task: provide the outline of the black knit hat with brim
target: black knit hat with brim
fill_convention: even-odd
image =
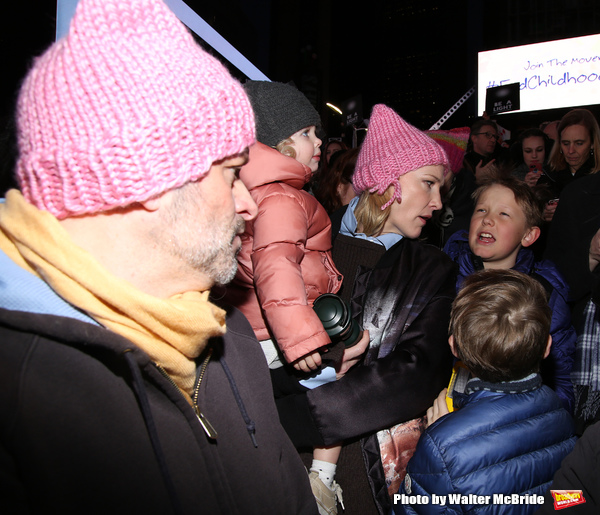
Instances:
[[[311,126],[320,126],[320,116],[305,95],[292,85],[278,82],[262,81],[247,81],[244,85],[245,90],[249,97],[255,114],[257,138],[263,144],[273,147],[303,128]]]

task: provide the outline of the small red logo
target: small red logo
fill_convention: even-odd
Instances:
[[[585,503],[585,499],[582,494],[582,490],[551,490],[550,492],[554,500],[554,506],[555,510],[558,510]]]

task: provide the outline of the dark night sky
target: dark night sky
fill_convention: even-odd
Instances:
[[[312,4],[295,0],[188,0],[188,4],[271,79],[284,82],[292,81],[310,98],[321,114],[328,136],[336,136],[349,131],[343,127],[343,119],[324,106],[326,101],[339,105],[351,97],[359,96],[363,105],[363,116],[367,117],[373,104],[383,102],[394,108],[406,119],[421,129],[430,128],[476,81],[478,51],[596,33],[600,33],[600,2],[592,0],[456,0],[447,3],[436,0],[367,0],[353,10],[345,0],[321,0]],[[56,0],[4,0],[0,5],[0,46],[3,69],[0,94],[0,191],[6,187],[7,178],[11,177],[14,146],[11,127],[16,91],[34,56],[39,54],[54,40]],[[498,121],[512,131],[539,124],[543,119],[559,119],[567,109],[534,113],[503,114]],[[442,127],[447,128],[469,125],[477,114],[475,94]],[[242,81],[246,78],[234,68],[231,72]],[[598,105],[591,108],[598,117]]]
[[[505,0],[498,2],[479,0],[457,0],[451,3],[432,0],[405,0],[401,1],[369,0],[353,10],[340,0],[321,0],[309,6],[305,2],[265,0],[189,0],[188,4],[272,79],[286,82],[292,80],[312,99],[327,123],[333,115],[323,106],[325,102],[341,103],[352,96],[362,94],[365,116],[374,102],[385,102],[400,111],[403,116],[422,128],[441,117],[475,82],[477,51],[506,46],[600,32],[600,10],[595,0]],[[12,113],[16,90],[34,55],[40,54],[54,39],[56,0],[5,0],[0,7],[0,45],[4,70],[1,89],[2,107],[1,115],[4,119]],[[448,121],[449,126],[464,125],[475,113],[474,97]],[[425,94],[423,89],[430,89],[430,99]],[[243,81],[243,75],[231,70]]]

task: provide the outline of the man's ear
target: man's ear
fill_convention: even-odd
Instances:
[[[550,354],[552,342],[552,338],[550,334],[548,337],[548,339],[547,346],[543,358],[544,356],[544,360]]]
[[[532,245],[539,237],[541,232],[540,227],[534,226],[527,230],[526,234],[523,237],[520,244],[524,247],[528,247]]]
[[[450,335],[448,341],[452,353],[456,358],[460,359],[456,351],[455,345],[455,341],[453,335]]]

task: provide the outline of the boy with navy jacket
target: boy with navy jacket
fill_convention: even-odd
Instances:
[[[477,508],[477,513],[530,514],[543,502],[543,496],[562,460],[572,449],[575,443],[573,421],[555,393],[542,383],[539,371],[540,361],[549,354],[552,342],[549,332],[551,315],[543,287],[535,280],[521,273],[510,270],[485,270],[468,276],[453,305],[451,318],[449,343],[453,353],[472,374],[463,392],[453,391],[451,403],[447,403],[447,389],[442,391],[428,412],[428,425],[407,468],[407,474],[394,503],[394,514],[415,513],[464,513]],[[449,414],[448,404],[455,410]]]

